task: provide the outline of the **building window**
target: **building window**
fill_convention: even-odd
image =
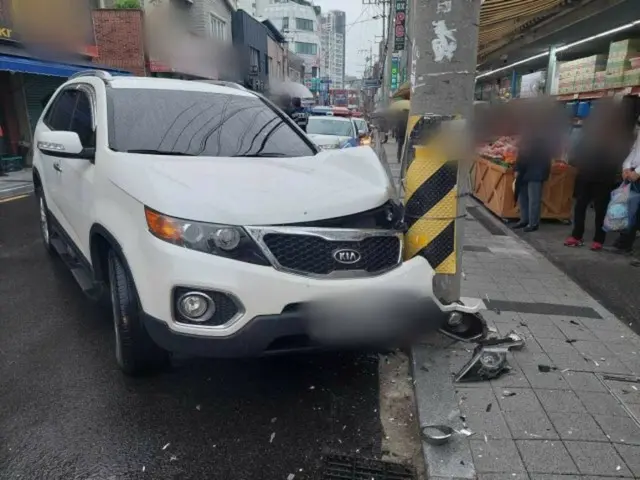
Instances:
[[[296,29],[299,30],[310,31],[314,31],[314,29],[313,20],[308,19],[296,18]]]
[[[312,43],[300,42],[295,42],[295,53],[309,55],[317,55],[317,44]]]
[[[267,56],[267,69],[266,74],[268,75],[275,74],[277,77],[277,71],[274,72],[273,67],[273,58],[269,56]]]
[[[289,17],[283,17],[282,22],[282,29],[284,30],[288,30],[289,28]]]
[[[260,71],[259,64],[260,64],[259,57],[260,55],[258,50],[252,47],[250,47],[250,66],[252,67],[256,67],[253,69],[259,72]]]
[[[210,20],[210,37],[224,41],[226,37],[226,23],[221,18],[217,16],[212,13],[209,14]]]

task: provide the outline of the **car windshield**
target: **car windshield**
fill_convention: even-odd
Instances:
[[[353,127],[351,121],[325,117],[311,117],[308,122],[307,129],[307,134],[316,134],[336,136],[343,136],[350,137],[354,136]]]
[[[368,128],[367,123],[365,120],[359,119],[354,119],[354,123],[355,123],[357,127],[359,132],[364,133],[368,133]]]
[[[235,94],[199,91],[152,89],[114,88],[109,90],[109,145],[114,151],[185,156],[240,157],[296,157],[311,156],[317,153],[311,144],[293,128],[285,118],[259,97],[239,92]]]

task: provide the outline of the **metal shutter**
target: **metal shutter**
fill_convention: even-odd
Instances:
[[[24,74],[24,90],[26,103],[30,126],[33,133],[44,108],[42,104],[43,99],[51,94],[68,79],[66,78],[40,75]]]

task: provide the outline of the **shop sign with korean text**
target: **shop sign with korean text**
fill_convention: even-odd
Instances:
[[[393,54],[391,61],[391,77],[390,84],[391,92],[394,92],[398,87],[399,73],[399,69],[400,59],[399,55]]]
[[[406,20],[406,16],[407,0],[395,0],[395,8],[394,31],[394,51],[401,51],[405,49],[406,32],[405,28]]]

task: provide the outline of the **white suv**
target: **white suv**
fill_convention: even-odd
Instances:
[[[126,373],[135,374],[166,364],[172,351],[211,356],[250,356],[319,346],[312,334],[310,305],[374,295],[380,299],[393,292],[414,294],[429,303],[422,313],[440,324],[451,311],[465,307],[444,306],[432,298],[432,269],[422,257],[402,262],[401,208],[391,201],[393,188],[383,166],[370,147],[321,152],[283,113],[262,97],[241,89],[206,83],[153,78],[115,77],[94,70],[74,76],[56,91],[45,109],[35,131],[33,175],[39,205],[42,236],[48,251],[60,253],[85,293],[96,299],[105,297],[112,304],[117,362]],[[387,323],[398,323],[397,317],[386,318]],[[358,328],[366,330],[366,317]]]

